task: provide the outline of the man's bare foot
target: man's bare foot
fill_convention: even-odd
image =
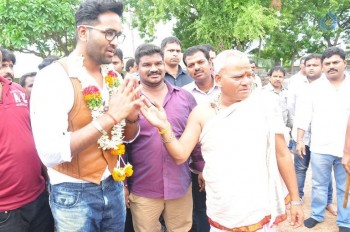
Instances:
[[[326,210],[328,210],[332,215],[337,216],[337,210],[333,204],[329,204],[328,206],[327,204]]]

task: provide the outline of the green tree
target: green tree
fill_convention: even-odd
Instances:
[[[339,45],[340,40],[349,43],[350,41],[349,33],[350,31],[350,0],[311,0],[307,1],[301,0],[284,0],[280,14],[278,29],[275,30],[267,37],[265,46],[261,53],[262,57],[269,58],[273,58],[277,63],[281,58],[285,61],[284,64],[289,65],[293,64],[294,60],[308,53],[321,53],[326,47]],[[336,26],[333,30],[322,27],[322,21],[331,11],[336,17],[337,21]]]
[[[76,8],[79,4],[79,0],[0,0],[0,27],[2,30],[0,34],[0,46],[12,50],[28,53],[32,53],[41,57],[45,57],[51,54],[62,55],[67,55],[72,49],[75,42],[74,33],[74,13]]]
[[[175,19],[176,23],[174,29],[174,33],[183,42],[183,47],[187,47],[203,43],[210,43],[219,50],[235,47],[243,51],[250,42],[256,39],[264,38],[268,32],[273,30],[278,21],[275,12],[268,7],[270,1],[242,0],[213,0],[209,1],[205,0],[175,0],[171,1],[165,0],[125,0],[126,4],[128,4],[134,13],[134,19],[133,23],[141,32],[141,36],[152,38],[155,32],[155,25],[159,22]]]

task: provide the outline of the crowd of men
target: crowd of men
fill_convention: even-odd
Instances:
[[[350,178],[350,120],[350,77],[346,70],[345,51],[336,47],[327,48],[322,55],[311,54],[301,59],[302,69],[285,84],[286,70],[281,66],[271,67],[268,76],[269,83],[263,86],[256,70],[257,64],[238,50],[222,50],[217,56],[214,48],[207,44],[186,48],[183,54],[180,40],[173,36],[164,38],[160,45],[142,44],[136,49],[134,58],[124,63],[122,45],[124,38],[121,24],[123,3],[112,0],[87,0],[82,2],[75,15],[77,41],[73,52],[66,58],[48,57],[39,66],[40,71],[24,74],[17,85],[14,81],[13,66],[17,63],[14,54],[5,48],[0,50],[0,112],[1,117],[0,132],[0,231],[62,231],[189,232],[250,231],[269,232],[278,231],[278,223],[287,219],[286,210],[290,211],[290,224],[294,229],[303,225],[311,229],[324,220],[326,209],[337,217],[336,222],[340,232],[350,232],[350,215],[349,204],[342,206],[346,200],[346,180]],[[310,162],[312,170],[311,216],[304,220],[303,203],[305,178]],[[133,174],[125,180],[115,180],[115,170],[131,163]],[[333,205],[333,174],[335,179],[337,206]]]

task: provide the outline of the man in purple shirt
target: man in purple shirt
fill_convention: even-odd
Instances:
[[[163,216],[168,231],[189,231],[192,224],[192,204],[191,177],[188,162],[178,165],[171,157],[168,153],[163,144],[169,142],[161,139],[160,134],[165,133],[154,128],[143,116],[140,116],[140,133],[137,139],[128,146],[129,161],[134,167],[134,174],[129,180],[129,199],[134,228],[136,232],[161,231],[161,225],[158,217]],[[143,44],[138,47],[135,54],[135,59],[140,77],[143,95],[152,102],[157,102],[162,105],[169,116],[169,121],[175,133],[175,136],[180,137],[186,125],[187,119],[190,113],[196,104],[195,100],[190,93],[178,87],[172,86],[168,81],[164,80],[165,70],[163,54],[160,48],[151,44]],[[193,151],[194,160],[199,160],[196,165],[203,165],[204,161],[195,156],[202,156],[198,148]]]

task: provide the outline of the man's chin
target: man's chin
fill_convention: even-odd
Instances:
[[[107,65],[112,63],[112,58],[111,58],[107,57],[109,58],[105,58],[101,61],[101,65]]]

